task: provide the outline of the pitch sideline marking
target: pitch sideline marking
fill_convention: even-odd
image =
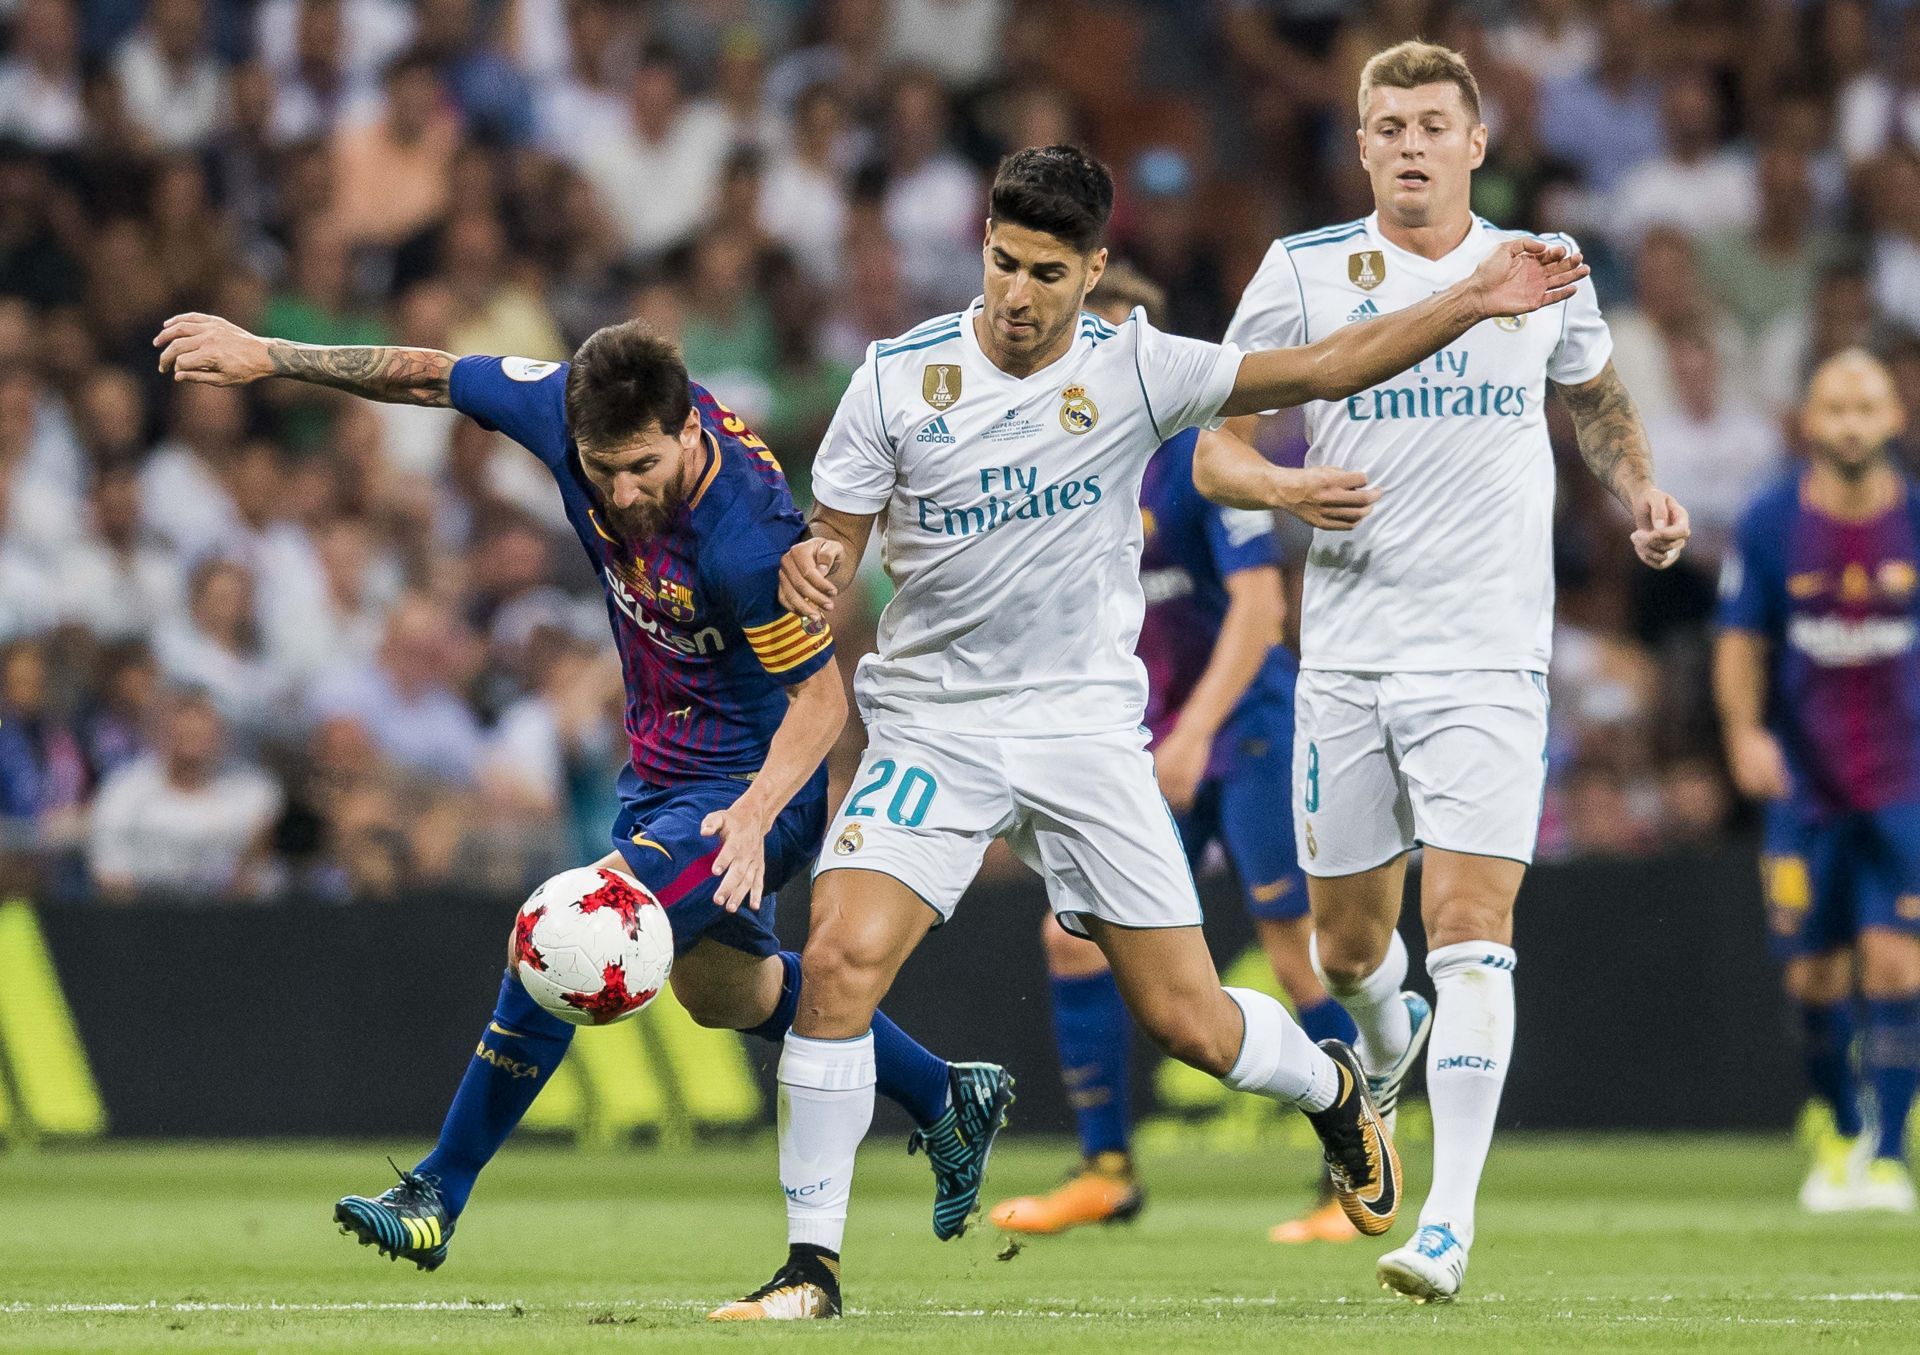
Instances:
[[[257,1313],[302,1313],[580,1311],[618,1309],[666,1312],[704,1310],[709,1304],[691,1300],[633,1300],[569,1301],[557,1304],[460,1300],[304,1302],[227,1302],[188,1300],[165,1303],[156,1299],[140,1302],[62,1303],[0,1302],[0,1314]],[[1097,1319],[1117,1314],[1071,1307],[1062,1299],[1059,1306],[951,1309],[849,1309],[858,1316],[932,1316],[952,1318],[1014,1318]],[[1357,1300],[1343,1296],[1313,1300],[1283,1299],[1275,1297],[1217,1297],[1192,1300],[1136,1298],[1123,1301],[1127,1307],[1275,1307],[1305,1302],[1336,1306],[1391,1305],[1393,1300]],[[1799,1295],[1727,1296],[1776,1302],[1920,1302],[1920,1293],[1901,1291]],[[1672,1294],[1633,1298],[1585,1298],[1588,1303],[1666,1303],[1682,1301]],[[1746,1324],[1795,1324],[1795,1318],[1746,1318],[1732,1315],[1718,1320]],[[1621,1315],[1613,1320],[1653,1321],[1657,1318]],[[1505,1296],[1487,1295],[1478,1302],[1505,1302]],[[1672,1320],[1701,1321],[1697,1316]]]

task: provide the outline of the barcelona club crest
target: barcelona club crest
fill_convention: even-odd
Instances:
[[[1061,426],[1068,434],[1081,435],[1091,431],[1096,425],[1099,415],[1097,407],[1080,385],[1071,385],[1062,392],[1062,405],[1060,413]]]
[[[691,622],[695,615],[695,605],[692,593],[686,585],[678,581],[662,578],[657,587],[657,604],[675,620],[684,623]]]
[[[1384,253],[1378,250],[1367,250],[1354,253],[1349,256],[1348,271],[1350,281],[1360,289],[1370,291],[1376,287],[1384,280],[1385,270]]]
[[[962,386],[962,369],[956,364],[931,364],[923,369],[923,399],[937,411],[944,411],[957,402],[960,397]]]
[[[836,855],[849,856],[859,851],[863,844],[863,838],[860,826],[850,822],[839,836],[834,845]]]

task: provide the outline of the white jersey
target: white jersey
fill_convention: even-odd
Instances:
[[[1212,419],[1231,392],[1241,359],[1238,349],[1161,334],[1137,311],[1118,327],[1082,313],[1068,353],[1023,380],[1004,373],[985,356],[974,333],[978,299],[966,311],[929,321],[896,340],[874,344],[840,403],[813,468],[814,496],[827,508],[858,514],[881,512],[885,567],[897,590],[880,619],[876,653],[860,661],[854,690],[863,716],[975,733],[1070,734],[1133,728],[1143,719],[1147,675],[1133,652],[1145,606],[1138,571],[1143,539],[1138,497],[1144,468],[1158,445],[1177,431]]]
[[[1583,281],[1570,301],[1524,316],[1488,321],[1407,372],[1347,400],[1307,405],[1308,464],[1361,470],[1382,494],[1371,515],[1350,533],[1316,531],[1306,562],[1301,630],[1302,667],[1351,672],[1404,672],[1500,669],[1544,672],[1548,666],[1553,602],[1551,539],[1556,477],[1544,415],[1545,383],[1579,384],[1600,374],[1613,347],[1590,282]],[[1490,251],[1521,232],[1503,231],[1476,217],[1463,243],[1439,260],[1428,260],[1396,247],[1379,233],[1377,216],[1276,241],[1249,285],[1228,331],[1229,340],[1249,350],[1304,344],[1324,338],[1339,327],[1408,307],[1468,277]]]

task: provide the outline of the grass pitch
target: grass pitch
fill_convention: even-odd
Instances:
[[[704,1325],[704,1310],[763,1281],[783,1253],[772,1143],[672,1154],[511,1146],[481,1185],[444,1268],[429,1276],[376,1257],[333,1230],[329,1207],[339,1193],[382,1189],[388,1170],[374,1147],[112,1147],[0,1154],[0,1352],[179,1352],[735,1350],[1221,1351],[1282,1348],[1375,1351],[1851,1349],[1910,1351],[1920,1346],[1920,1221],[1885,1217],[1807,1218],[1792,1206],[1802,1162],[1790,1144],[1728,1139],[1519,1139],[1496,1145],[1466,1299],[1448,1308],[1418,1308],[1377,1291],[1371,1273],[1379,1243],[1280,1249],[1264,1241],[1265,1228],[1305,1199],[1305,1155],[1160,1154],[1146,1162],[1151,1203],[1139,1224],[1031,1241],[1009,1260],[991,1227],[944,1246],[929,1233],[927,1167],[876,1138],[863,1153],[847,1258],[847,1320],[779,1327]],[[989,1197],[1047,1186],[1066,1163],[1066,1147],[1011,1143],[996,1155]],[[1426,1152],[1410,1144],[1418,1178]]]

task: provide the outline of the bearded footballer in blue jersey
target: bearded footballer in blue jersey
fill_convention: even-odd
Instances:
[[[1920,1073],[1920,485],[1895,465],[1888,448],[1903,426],[1900,399],[1883,364],[1857,349],[1831,358],[1814,374],[1803,418],[1810,459],[1751,504],[1725,562],[1714,677],[1731,769],[1742,792],[1767,804],[1764,874],[1771,939],[1802,1021],[1805,1067],[1814,1091],[1832,1113],[1799,1200],[1810,1212],[1916,1209],[1906,1150],[1907,1123]]]
[[[768,446],[689,377],[676,350],[634,321],[596,331],[566,364],[392,347],[317,347],[255,336],[220,318],[189,313],[170,320],[156,339],[162,371],[179,381],[235,386],[277,375],[378,400],[455,408],[531,450],[553,474],[569,521],[602,583],[624,674],[630,763],[620,776],[611,852],[596,864],[639,880],[664,904],[675,934],[674,994],[697,1022],[781,1042],[800,1000],[799,955],[781,950],[772,928],[775,891],[817,853],[826,818],[824,757],[842,731],[847,709],[828,627],[788,613],[777,600],[779,559],[805,532]],[[575,1029],[537,1006],[509,971],[433,1151],[383,1195],[341,1199],[334,1217],[363,1243],[429,1270],[438,1268],[475,1181],[559,1065]],[[944,1063],[885,1020],[875,1021],[877,1088],[910,1113],[936,1174],[935,1234],[944,1239],[964,1232],[1013,1083],[996,1065]]]

